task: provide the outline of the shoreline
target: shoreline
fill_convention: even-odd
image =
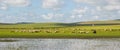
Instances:
[[[83,38],[79,37],[80,38],[73,38],[75,37],[69,38],[61,38],[63,37],[59,38],[61,37],[57,38],[50,37],[48,38],[44,37],[42,38],[30,37],[27,38],[23,37],[18,37],[14,38],[4,37],[5,38],[0,38],[0,40],[3,39],[112,39],[110,38],[115,39],[113,38],[117,39],[115,38],[120,38],[120,37],[94,37],[90,38],[92,37]]]

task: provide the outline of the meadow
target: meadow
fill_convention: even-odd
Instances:
[[[104,24],[100,25],[102,24],[97,24],[93,26],[92,24],[85,24],[81,25],[83,24],[79,24],[71,23],[73,24],[65,23],[29,23],[27,24],[0,24],[0,38],[120,38],[120,25],[118,24],[112,24],[114,25],[108,24],[108,25],[106,24],[102,25]],[[96,31],[95,33],[93,32]]]

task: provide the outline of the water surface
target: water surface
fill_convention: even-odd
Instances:
[[[116,38],[106,39],[26,39],[12,38],[7,39],[3,38],[1,38],[0,41],[0,50],[120,50],[120,38]]]

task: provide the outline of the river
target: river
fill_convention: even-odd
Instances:
[[[28,39],[22,38],[24,39],[16,38],[0,38],[0,50],[120,50],[120,38],[116,38],[104,39]]]

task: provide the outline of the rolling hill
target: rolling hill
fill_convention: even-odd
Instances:
[[[119,25],[120,23],[120,19],[115,19],[117,20],[111,20],[99,21],[91,21],[81,22],[77,22],[77,24],[92,24],[101,25],[99,24],[104,25]]]
[[[0,23],[0,28],[7,28],[5,27],[10,28],[29,28],[34,27],[34,28],[47,27],[65,27],[69,26],[67,27],[72,26],[90,26],[94,24],[95,25],[120,25],[120,19],[115,19],[117,20],[112,20],[98,21],[89,21],[83,22],[69,23],[38,23],[28,22],[30,23],[25,22],[13,23]]]

